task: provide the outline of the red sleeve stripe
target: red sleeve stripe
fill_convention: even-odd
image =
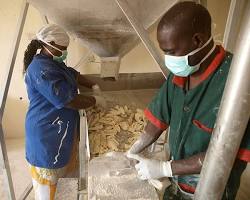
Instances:
[[[184,190],[186,192],[194,194],[195,192],[195,188],[192,187],[186,184],[182,183],[178,183],[178,184],[182,190]]]
[[[250,162],[250,150],[246,149],[240,149],[238,152],[237,158],[244,161],[249,162]]]
[[[157,127],[162,130],[164,130],[168,128],[168,125],[165,123],[161,121],[154,116],[149,109],[145,109],[144,112],[145,115],[148,120]]]

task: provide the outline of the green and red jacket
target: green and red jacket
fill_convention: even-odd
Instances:
[[[149,121],[162,130],[164,130],[168,127],[170,127],[169,140],[171,159],[176,160],[184,159],[207,150],[216,119],[229,70],[232,59],[232,54],[224,50],[223,47],[219,46],[219,52],[201,76],[201,83],[194,88],[189,90],[184,89],[188,78],[174,76],[171,72],[158,93],[154,98],[145,111],[145,115]],[[199,180],[199,175],[191,175],[189,176],[179,176],[175,178],[181,188],[187,192],[194,193],[197,184]],[[249,135],[250,129],[249,124],[242,142],[237,158],[247,162],[250,162],[250,139]],[[243,170],[233,169],[234,176],[239,178]]]

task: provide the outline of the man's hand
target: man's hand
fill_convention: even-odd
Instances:
[[[163,161],[151,159],[144,158],[138,155],[134,154],[127,154],[128,157],[136,160],[140,162],[134,166],[138,172],[138,175],[140,179],[144,180],[153,179],[158,179],[164,177],[170,177],[174,176],[172,174],[171,161]]]

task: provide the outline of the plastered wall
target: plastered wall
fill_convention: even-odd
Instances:
[[[19,49],[13,74],[9,92],[3,121],[4,125],[5,135],[7,138],[20,137],[24,137],[24,127],[25,115],[28,105],[28,101],[24,82],[22,74],[22,70],[23,64],[22,65],[23,54],[27,45],[34,34],[43,24],[40,14],[36,9],[31,6],[30,5]],[[0,90],[3,90],[4,80],[8,66],[8,59],[16,27],[22,1],[20,0],[0,0],[0,59],[1,63],[0,70]],[[157,66],[142,44],[140,43],[123,58],[122,57],[120,71],[122,73],[136,73],[155,72],[159,71]],[[230,0],[217,1],[215,0],[208,0],[208,8],[210,11],[216,25],[215,31],[215,35],[219,34],[216,39],[222,40],[223,36],[224,28]],[[78,39],[72,38],[71,43],[68,50],[69,50],[68,65],[75,66],[78,62],[88,51],[88,49],[80,45]],[[90,55],[83,64],[79,65],[78,70],[86,74],[99,73],[100,69],[99,62],[99,58],[90,52]],[[154,30],[150,35],[155,44],[158,46],[156,40],[156,33]]]

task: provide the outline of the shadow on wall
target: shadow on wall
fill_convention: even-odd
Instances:
[[[20,99],[14,99],[10,97],[8,97],[6,104],[6,105],[3,118],[3,125],[5,137],[5,139],[16,138],[23,138],[25,133],[25,118],[28,107],[28,101],[20,97]]]

